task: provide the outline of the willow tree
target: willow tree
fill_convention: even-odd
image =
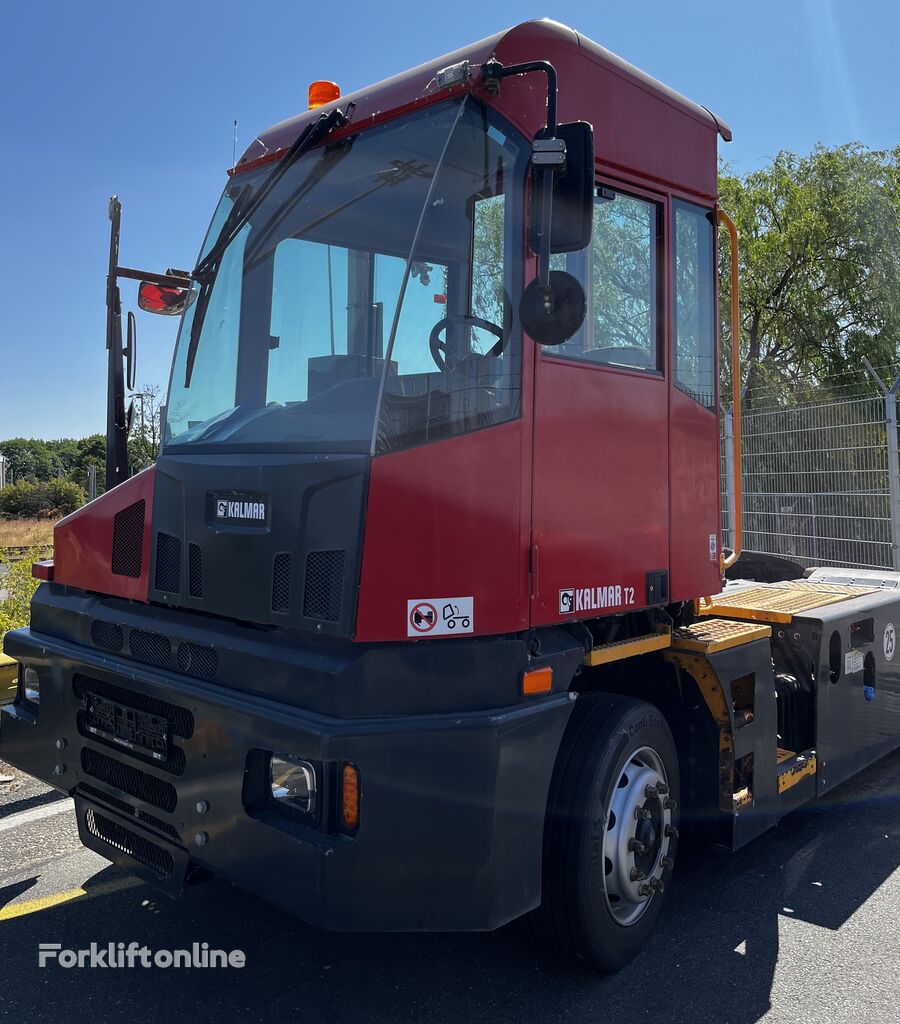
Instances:
[[[857,143],[831,148],[819,146],[807,157],[781,151],[769,166],[739,177],[724,168],[720,176],[720,204],[735,220],[740,240],[741,353],[751,402],[755,386],[770,386],[788,393],[837,373],[859,370],[863,354],[877,364],[897,367],[900,336],[900,150],[872,151]],[[726,379],[730,372],[730,307],[729,246],[723,232],[720,259],[723,362]]]

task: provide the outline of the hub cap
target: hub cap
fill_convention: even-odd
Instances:
[[[651,747],[643,747],[629,755],[619,768],[607,815],[603,846],[604,891],[609,909],[616,921],[623,926],[633,925],[639,919],[662,884],[663,859],[668,856],[672,818],[668,795],[668,781],[662,759]]]

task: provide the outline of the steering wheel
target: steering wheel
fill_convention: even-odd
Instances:
[[[451,368],[447,357],[448,353],[446,339],[442,340],[440,336],[441,332],[451,324],[465,323],[471,326],[481,328],[496,336],[498,340],[487,353],[479,354],[480,358],[499,356],[503,350],[505,341],[503,328],[482,318],[472,315],[448,315],[437,322],[432,329],[429,338],[429,349],[435,363],[442,372]]]

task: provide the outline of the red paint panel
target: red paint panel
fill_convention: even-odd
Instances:
[[[718,547],[720,542],[719,445],[719,421],[715,412],[704,407],[673,386],[671,390],[670,447],[671,499],[671,567],[670,588],[672,601],[688,600],[717,593],[721,588]],[[710,557],[709,536],[715,534],[717,551],[714,559]]]
[[[590,589],[616,587],[605,606],[572,609],[580,619],[646,607],[646,572],[668,570],[667,382],[661,377],[544,356],[538,358],[535,411],[533,540],[538,549],[539,591],[532,605],[532,625],[544,625],[572,617],[560,613],[560,591]]]
[[[528,510],[530,475],[522,469],[531,457],[525,447],[527,432],[521,420],[463,436],[375,458],[371,470],[355,640],[360,641],[407,640],[407,601],[470,596],[474,597],[474,635],[510,633],[528,626]]]
[[[149,584],[150,532],[155,476],[155,467],[151,467],[113,489],[59,522],[54,528],[54,578],[56,583],[72,586],[102,594],[147,602]],[[143,526],[140,536],[141,552],[140,575],[136,577],[112,573],[113,537],[116,514],[141,500],[145,502]]]

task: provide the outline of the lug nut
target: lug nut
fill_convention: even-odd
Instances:
[[[661,782],[656,785],[657,792],[661,795],[667,795],[669,792],[669,786],[665,783]]]
[[[665,856],[661,860],[661,866],[665,869],[670,870],[674,868],[674,861],[671,857]]]
[[[651,813],[649,809],[639,808],[635,808],[634,814],[635,820],[647,820],[652,817]]]
[[[671,825],[666,825],[664,831],[664,836],[672,838],[677,839],[679,835],[679,831],[678,827]]]
[[[631,881],[643,881],[646,877],[645,873],[636,867],[631,869],[630,876]]]
[[[677,810],[677,801],[667,798],[664,802],[664,808],[667,810],[673,811]]]
[[[58,738],[55,745],[58,750],[62,750],[66,748],[67,744],[67,740],[64,738]]]
[[[645,852],[645,844],[634,837],[629,839],[628,846],[629,851],[639,854]]]
[[[195,844],[199,846],[204,846],[207,842],[209,838],[207,832],[200,832],[195,835]]]
[[[209,808],[209,804],[207,800],[201,800],[196,803],[195,808],[197,813],[202,815],[206,813]]]
[[[60,763],[54,766],[54,774],[58,776],[62,775],[66,772],[67,768],[65,764]]]
[[[645,798],[650,799],[656,798],[659,794],[657,787],[653,785],[648,784],[645,788]]]
[[[655,877],[650,879],[649,884],[651,889],[661,895],[664,893],[665,887],[661,879]]]
[[[644,883],[639,887],[638,894],[641,897],[645,897],[650,896],[652,892],[651,888],[648,884]]]

